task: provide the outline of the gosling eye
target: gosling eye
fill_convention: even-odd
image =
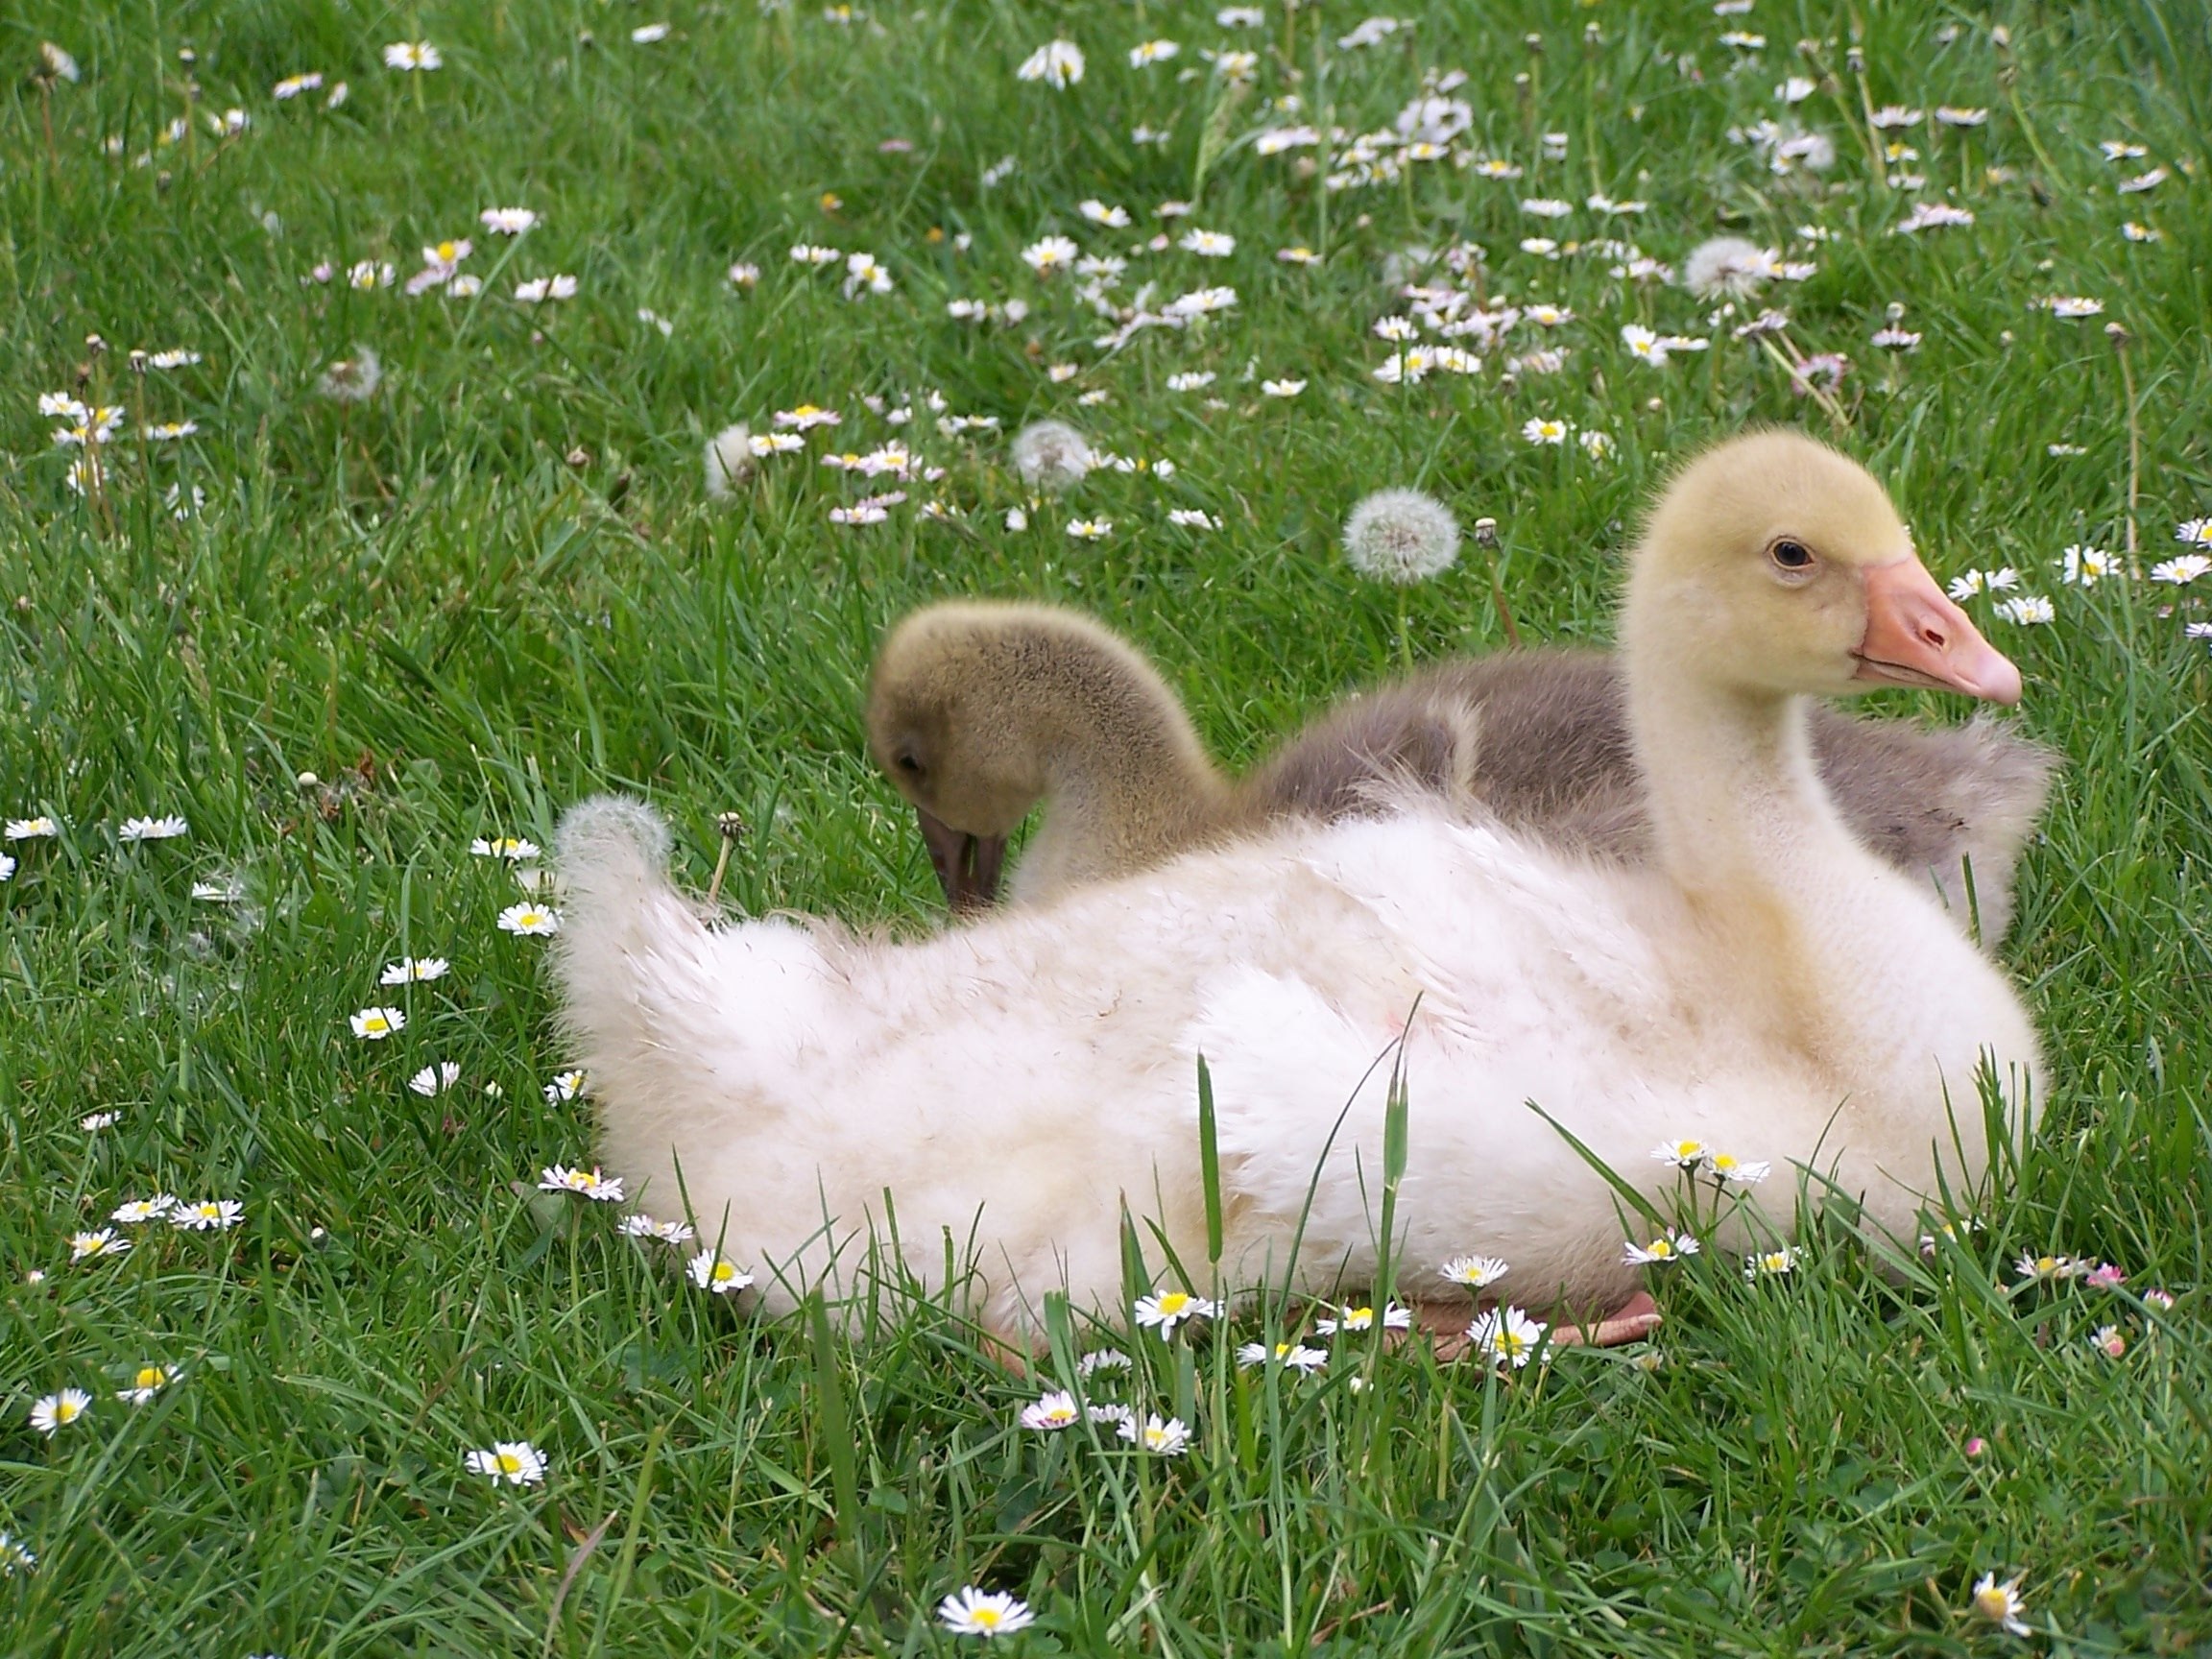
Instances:
[[[902,752],[896,757],[896,764],[901,771],[911,776],[920,776],[923,771],[922,765],[918,758],[911,753]]]
[[[1813,552],[1800,541],[1788,538],[1782,538],[1773,542],[1768,549],[1769,560],[1777,570],[1790,577],[1802,578],[1814,569],[1817,562]]]

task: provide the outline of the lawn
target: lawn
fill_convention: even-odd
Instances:
[[[682,0],[18,0],[0,20],[0,1650],[33,1656],[950,1652],[975,1646],[938,1613],[965,1586],[1020,1598],[1036,1622],[1002,1644],[1025,1653],[2180,1653],[2212,1649],[2206,1001],[2212,978],[2212,17],[2200,0],[1407,5],[765,5]],[[1924,1259],[1884,1262],[1836,1222],[1809,1221],[1793,1271],[1753,1281],[1718,1250],[1654,1272],[1658,1339],[1503,1372],[1340,1335],[1318,1372],[1238,1363],[1240,1343],[1314,1334],[1252,1315],[1160,1336],[1077,1332],[1034,1381],[999,1369],[950,1310],[886,1302],[861,1338],[706,1292],[612,1205],[540,1184],[594,1157],[531,918],[559,899],[510,837],[544,846],[566,804],[621,787],[670,815],[683,880],[704,890],[738,813],[721,901],[926,931],[942,911],[912,821],[862,750],[859,703],[875,638],[909,607],[954,593],[1043,597],[1096,611],[1150,651],[1231,764],[1398,664],[1528,639],[1604,641],[1619,560],[1654,488],[1699,445],[1761,421],[1836,441],[1890,484],[1931,565],[2028,677],[2019,726],[2066,757],[2003,953],[2044,1032],[2053,1084],[2031,1153]],[[1351,507],[1384,486],[1422,488],[1497,541],[1407,590],[1362,578],[1338,547]],[[1042,1387],[1077,1386],[1190,1431],[1172,1456],[1094,1425],[1023,1427]],[[1034,496],[1008,444],[1051,416],[1113,457],[1061,496]],[[1686,285],[1713,235],[1749,244],[1718,294]],[[711,497],[702,454],[733,422],[744,466]],[[1983,1576],[2021,1581],[2014,1631],[1974,1605]],[[1896,692],[1879,712],[1957,721],[1957,700]],[[523,1481],[470,1467],[501,1443],[528,1444]],[[1073,1353],[1113,1343],[1135,1362],[1074,1376]]]

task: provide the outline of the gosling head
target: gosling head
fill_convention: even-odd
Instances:
[[[1677,475],[1653,511],[1631,570],[1623,618],[1623,643],[1635,657],[1670,656],[1711,683],[1756,694],[1850,695],[1884,685],[1940,686],[2007,705],[2020,697],[2020,673],[1946,596],[1921,563],[1887,492],[1864,469],[1833,449],[1795,433],[1769,430],[1731,440],[1707,450]]]
[[[1039,746],[1019,739],[1010,719],[1005,655],[1009,633],[1029,608],[984,604],[947,604],[926,608],[904,618],[884,640],[872,671],[866,717],[869,750],[896,787],[914,807],[936,873],[952,910],[986,908],[996,899],[1007,838],[1046,792],[1047,781]]]

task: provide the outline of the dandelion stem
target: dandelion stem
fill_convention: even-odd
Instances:
[[[726,812],[718,815],[717,826],[721,840],[720,849],[708,894],[708,902],[710,906],[718,902],[719,895],[733,847],[745,832],[745,826],[741,817],[735,812]]]
[[[1509,646],[1518,649],[1522,643],[1517,627],[1503,583],[1497,556],[1493,548],[1489,563],[1489,575],[1493,600],[1501,624]]]
[[[1875,185],[1887,189],[1887,172],[1882,139],[1873,124],[1874,111],[1866,77],[1863,66],[1853,68],[1863,122],[1854,124],[1864,139]]]
[[[2128,350],[2129,337],[2125,330],[2112,334],[2122,374],[2128,433],[2128,470],[2125,533],[2128,573],[2131,581],[2141,581],[2137,518],[2141,471],[2142,424],[2140,411]]]

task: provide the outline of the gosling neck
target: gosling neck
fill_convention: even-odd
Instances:
[[[1637,759],[1645,780],[1659,864],[1702,909],[1750,906],[1770,915],[1777,904],[1787,909],[1810,890],[1818,870],[1856,852],[1819,781],[1812,755],[1808,698],[1719,685],[1690,673],[1637,673],[1632,661],[1628,713]]]
[[[1042,765],[1046,820],[1040,839],[1064,836],[1106,850],[1111,864],[1128,864],[1161,852],[1179,850],[1224,813],[1229,790],[1168,685],[1140,659],[1085,639],[1062,645],[1051,680],[1059,694],[1031,703],[1030,740]]]

